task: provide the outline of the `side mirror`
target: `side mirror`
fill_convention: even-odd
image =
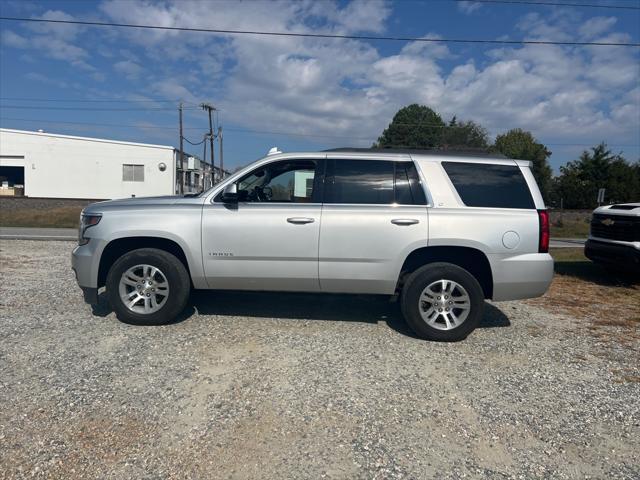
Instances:
[[[221,199],[223,203],[232,204],[237,204],[238,200],[237,185],[234,183],[227,185],[224,189],[222,193]]]

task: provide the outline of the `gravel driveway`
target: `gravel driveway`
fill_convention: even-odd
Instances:
[[[93,312],[82,300],[69,265],[72,242],[0,241],[2,283],[0,287],[0,477],[5,478],[414,478],[640,478],[640,382],[624,380],[637,378],[640,361],[638,344],[623,346],[602,341],[574,321],[519,302],[489,305],[481,327],[465,341],[455,344],[430,343],[412,337],[400,319],[398,306],[381,297],[290,294],[228,293],[195,294],[183,321],[160,327],[136,327],[119,323],[104,302]]]

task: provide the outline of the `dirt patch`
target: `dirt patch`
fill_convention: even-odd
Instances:
[[[124,464],[136,457],[142,444],[147,443],[153,439],[154,426],[143,419],[129,416],[124,416],[116,421],[96,413],[92,415],[81,415],[76,418],[52,415],[55,410],[55,405],[48,408],[39,408],[18,419],[7,420],[10,424],[16,422],[20,425],[13,426],[20,431],[21,442],[15,442],[7,439],[7,458],[2,463],[4,472],[10,479],[22,476],[43,476],[49,478],[94,478],[104,475],[119,464]],[[37,455],[29,455],[22,445],[26,441],[41,447]],[[40,427],[43,422],[51,420],[52,416],[57,419],[54,428],[43,430]]]
[[[551,252],[556,261],[555,268],[556,274],[549,290],[544,296],[526,302],[551,312],[574,318],[577,322],[577,328],[586,329],[593,335],[605,340],[614,341],[635,346],[635,340],[640,339],[640,281],[626,274],[607,270],[593,263],[584,257],[581,249],[559,249]]]

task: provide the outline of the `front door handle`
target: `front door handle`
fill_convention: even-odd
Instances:
[[[405,226],[416,224],[419,223],[419,220],[415,219],[402,218],[400,219],[394,219],[390,222],[396,225]]]
[[[312,223],[316,220],[314,218],[304,217],[291,217],[286,219],[288,223],[297,224],[305,224]]]

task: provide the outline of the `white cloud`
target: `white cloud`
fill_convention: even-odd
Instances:
[[[421,41],[412,41],[414,42],[409,42],[402,48],[401,53],[410,55],[423,56],[435,59],[439,59],[449,57],[452,55],[449,49],[445,43]],[[420,38],[437,39],[443,38],[442,36],[436,33],[431,32]]]
[[[5,46],[23,49],[28,48],[29,44],[28,40],[12,31],[8,30],[3,30],[0,35],[0,42]]]
[[[194,33],[185,32],[111,29],[103,32],[102,57],[109,57],[115,71],[140,82],[140,94],[198,103],[207,99],[222,107],[225,119],[248,128],[284,131],[301,134],[351,136],[364,146],[374,140],[399,108],[410,103],[426,103],[446,116],[479,121],[495,134],[513,127],[523,127],[550,141],[591,143],[604,137],[613,142],[637,143],[640,129],[640,63],[637,49],[605,47],[518,46],[490,49],[483,57],[469,58],[439,43],[413,42],[383,50],[374,43],[353,40]],[[160,3],[112,0],[102,3],[100,9],[109,20],[185,27],[294,32],[320,31],[329,33],[384,32],[390,15],[388,3],[359,1],[344,5],[329,1],[217,2],[214,10],[208,2],[186,0]],[[517,35],[532,39],[572,40],[578,33],[581,38],[628,41],[628,35],[614,31],[615,17],[583,18],[583,14],[553,8],[545,17],[533,12],[516,21]],[[58,42],[58,56],[79,66],[91,59],[80,43],[85,31],[69,29],[57,35],[51,30],[34,32],[34,36]],[[26,41],[33,48],[33,38],[3,32],[3,42],[23,49]],[[479,3],[464,4],[471,14]],[[439,32],[425,32],[424,37],[437,37]],[[127,50],[122,50],[122,39],[127,41]]]
[[[180,78],[169,78],[158,81],[149,86],[150,90],[159,96],[170,99],[178,99],[194,103],[198,103],[198,97],[192,93],[189,89],[184,86]]]
[[[65,81],[53,78],[51,76],[47,76],[37,72],[30,72],[24,75],[26,79],[34,81],[45,84],[52,85],[58,88],[63,89],[68,88],[70,85]]]
[[[593,17],[584,22],[579,28],[578,31],[581,37],[588,40],[596,37],[610,30],[615,24],[617,22],[617,18],[613,17]]]
[[[473,13],[480,9],[482,6],[482,4],[477,2],[471,1],[460,1],[457,6],[459,11],[463,13],[468,15]]]
[[[90,56],[87,50],[77,45],[78,37],[85,29],[77,25],[63,24],[30,23],[25,26],[26,34],[20,35],[8,30],[3,31],[2,38],[5,43],[16,48],[27,49],[42,53],[51,58],[67,62],[91,74],[93,78],[100,81],[104,79],[104,75],[99,72],[87,61]],[[49,10],[37,18],[53,20],[72,20],[76,18],[60,10]]]
[[[125,75],[129,79],[137,79],[144,70],[140,65],[135,62],[131,60],[125,60],[114,63],[114,70],[120,73]]]
[[[526,34],[524,39],[533,40],[547,40],[564,42],[572,40],[576,27],[580,20],[576,14],[568,10],[551,10],[549,14],[544,16],[536,12],[532,12],[525,15],[516,23],[516,28]]]
[[[336,22],[345,32],[383,32],[385,29],[385,22],[390,13],[390,9],[384,0],[355,0],[350,3],[343,9],[328,8],[329,12],[328,19]]]

